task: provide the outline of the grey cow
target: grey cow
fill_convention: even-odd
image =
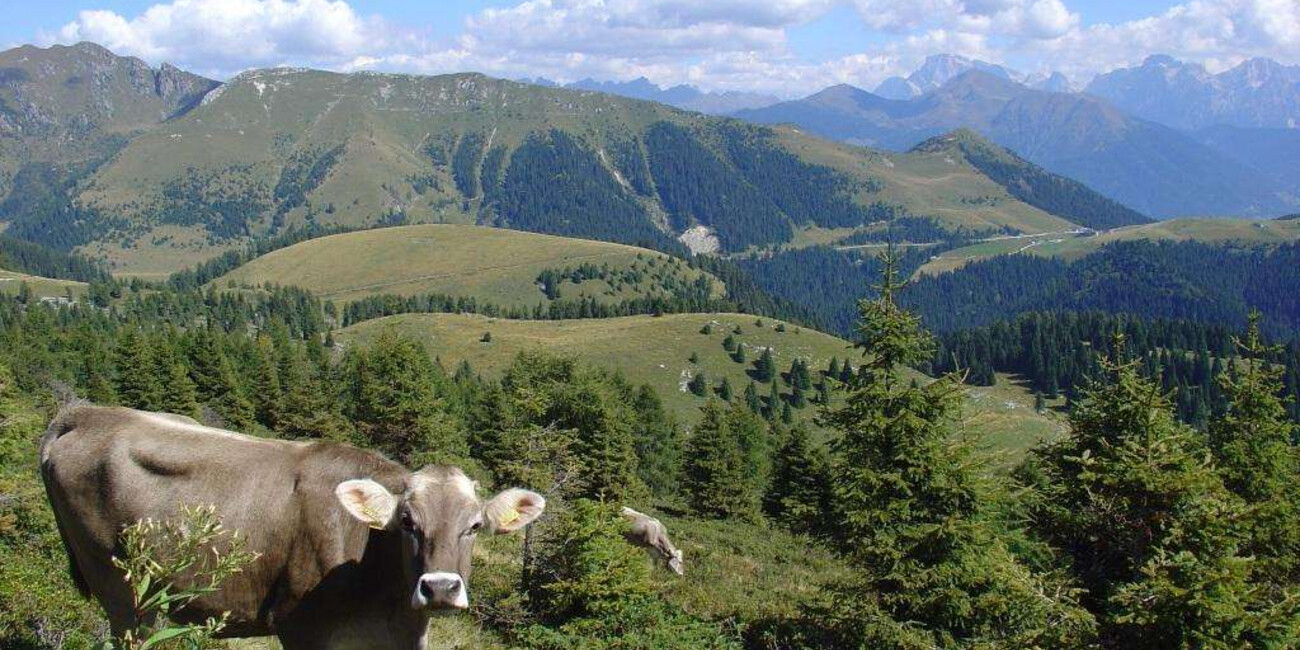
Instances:
[[[412,472],[378,454],[337,443],[266,440],[203,426],[184,417],[84,405],[65,409],[51,424],[40,445],[42,474],[78,589],[103,605],[115,635],[136,625],[127,583],[112,563],[122,529],[142,519],[172,519],[182,506],[214,505],[226,528],[237,531],[258,556],[250,566],[175,616],[180,621],[198,621],[229,611],[225,637],[277,635],[286,650],[368,648],[424,650],[429,617],[435,611],[467,608],[471,550],[478,532],[509,533],[520,529],[543,513],[545,498],[528,490],[508,489],[485,503],[476,496],[476,484],[455,467],[431,466]]]
[[[682,551],[676,548],[667,535],[666,527],[657,519],[628,507],[622,507],[621,514],[630,522],[630,527],[625,534],[625,538],[634,545],[649,549],[666,562],[670,569],[679,576],[684,574],[683,556]]]

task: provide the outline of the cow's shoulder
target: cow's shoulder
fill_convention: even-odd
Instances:
[[[356,479],[370,479],[376,481],[395,494],[400,494],[406,490],[406,484],[411,478],[411,473],[402,465],[373,450],[362,449],[345,443],[326,440],[319,440],[304,444],[298,453],[298,470],[302,476],[315,482],[323,482],[331,491],[340,482]]]

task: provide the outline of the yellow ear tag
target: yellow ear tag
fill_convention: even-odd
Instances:
[[[386,527],[379,523],[379,517],[377,512],[373,508],[368,505],[363,505],[361,508],[362,513],[366,516],[369,528],[377,530],[381,530]]]
[[[517,510],[512,508],[501,515],[500,526],[507,526],[516,521],[521,517]]]

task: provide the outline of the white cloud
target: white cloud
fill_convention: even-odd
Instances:
[[[953,31],[962,33],[1033,39],[1054,38],[1062,35],[1079,23],[1079,15],[1069,11],[1061,0],[854,0],[857,10],[867,24],[876,28],[900,33],[921,29]]]
[[[325,66],[385,47],[388,39],[378,20],[360,17],[344,0],[176,0],[168,4],[158,4],[129,19],[109,10],[82,11],[54,37],[61,42],[95,41],[119,53],[139,56],[151,61],[168,61],[184,66],[226,74],[250,67],[275,65],[290,62]]]
[[[1062,68],[1082,80],[1115,67],[1137,64],[1151,53],[1165,53],[1184,60],[1203,63],[1212,71],[1222,70],[1253,56],[1271,57],[1285,63],[1300,63],[1300,3],[1295,0],[1194,0],[1174,7],[1158,15],[1115,25],[1102,24],[1072,30],[1058,39],[1036,43],[1024,52],[1030,56],[1050,56]]]
[[[565,82],[588,76],[621,80],[643,75],[660,84],[693,83],[707,89],[761,90],[790,97],[841,81],[870,88],[887,76],[908,73],[928,54],[951,52],[1038,73],[1058,68],[1080,82],[1118,65],[1131,65],[1158,51],[1220,69],[1250,56],[1268,56],[1290,63],[1300,63],[1300,0],[1189,0],[1158,15],[1115,25],[1082,25],[1081,15],[1069,7],[1083,0],[514,0],[513,4],[481,10],[467,18],[456,36],[433,43],[413,30],[359,14],[346,0],[169,0],[130,17],[108,10],[84,11],[46,41],[94,40],[120,53],[140,56],[154,63],[169,61],[204,74],[223,76],[251,67],[291,64],[346,70],[369,69],[430,73],[475,70],[506,77],[544,76]],[[838,7],[846,7],[885,40],[851,55],[810,61],[791,49],[790,30],[824,17]]]

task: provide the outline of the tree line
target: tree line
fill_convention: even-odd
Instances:
[[[1172,396],[1179,419],[1204,430],[1212,416],[1226,412],[1229,395],[1220,389],[1216,378],[1235,368],[1238,361],[1233,329],[1181,320],[1152,320],[1094,312],[1076,313],[1030,312],[983,327],[943,335],[928,367],[937,372],[967,371],[967,382],[976,385],[993,385],[995,372],[1017,373],[1027,378],[1036,392],[1053,399],[1062,395],[1072,400],[1105,371],[1101,360],[1118,354],[1112,345],[1116,334],[1124,335],[1124,353],[1139,366],[1141,372]],[[1275,349],[1266,360],[1279,368],[1291,418],[1300,423],[1300,347],[1293,343]]]

